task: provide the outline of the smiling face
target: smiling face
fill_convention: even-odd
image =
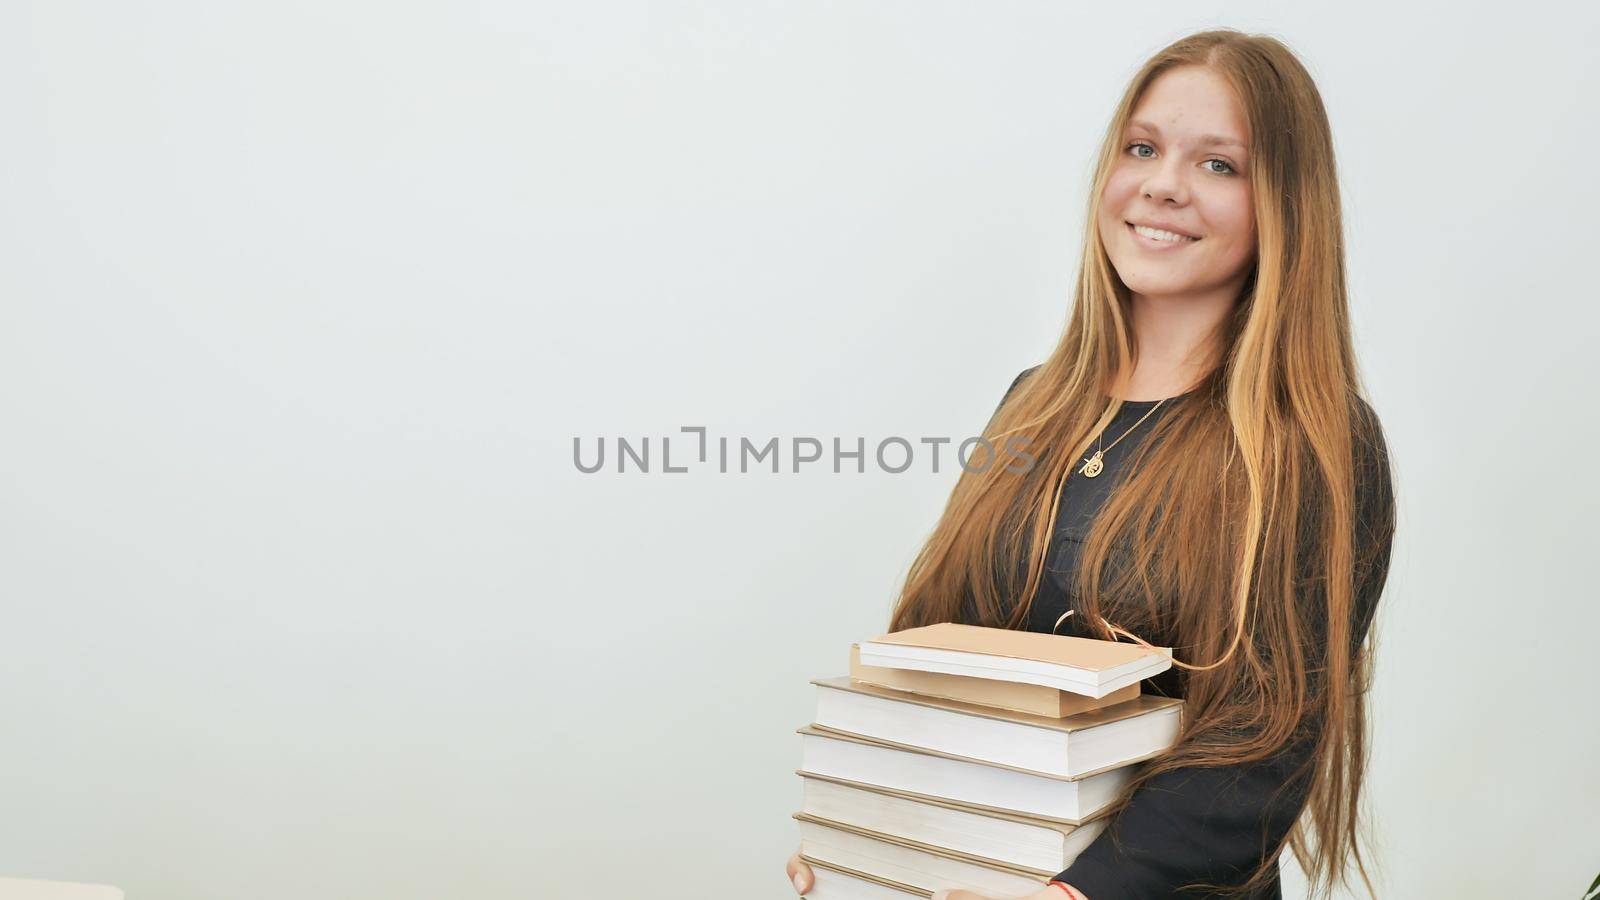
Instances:
[[[1247,123],[1229,84],[1211,70],[1196,66],[1182,66],[1165,72],[1150,84],[1134,110],[1122,139],[1123,150],[1106,182],[1096,225],[1111,261],[1123,283],[1137,295],[1193,297],[1221,294],[1236,298],[1255,261],[1256,233],[1250,180]],[[1156,226],[1153,230],[1135,229],[1135,224]]]

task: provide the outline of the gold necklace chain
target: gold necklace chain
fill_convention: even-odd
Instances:
[[[1100,447],[1092,456],[1086,458],[1084,465],[1080,468],[1079,472],[1086,477],[1096,477],[1103,469],[1103,453],[1113,447],[1135,429],[1147,418],[1156,411],[1166,398],[1164,398],[1148,411],[1142,417],[1126,430],[1109,446]],[[1097,442],[1103,438],[1103,430],[1097,438]]]

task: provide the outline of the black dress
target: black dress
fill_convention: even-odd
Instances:
[[[1176,895],[1176,887],[1193,882],[1241,884],[1262,861],[1263,848],[1273,848],[1289,831],[1303,808],[1309,783],[1305,778],[1271,802],[1310,752],[1311,744],[1302,742],[1258,763],[1218,767],[1191,767],[1161,774],[1138,790],[1118,817],[1120,849],[1105,830],[1055,879],[1073,885],[1093,900],[1141,900],[1172,897],[1203,898],[1217,895],[1193,890]],[[1080,612],[1053,626],[1071,603],[1067,592],[1087,530],[1124,473],[1124,465],[1159,418],[1169,414],[1189,393],[1165,400],[1147,420],[1128,431],[1160,401],[1125,401],[1105,431],[1104,443],[1128,435],[1103,454],[1104,469],[1092,479],[1078,473],[1082,460],[1075,461],[1060,503],[1043,579],[1026,623],[1027,630],[1084,636]],[[1389,469],[1380,431],[1376,453],[1358,459],[1357,536],[1384,535],[1381,547],[1356,547],[1357,554],[1377,552],[1377,563],[1360,579],[1356,599],[1356,641],[1364,639],[1388,572],[1390,531],[1376,527],[1393,509]],[[1182,697],[1180,670],[1174,667],[1147,681],[1145,692]],[[1283,897],[1276,873],[1265,888],[1247,896],[1253,900]],[[1038,366],[1022,372],[1012,384],[1012,390]]]

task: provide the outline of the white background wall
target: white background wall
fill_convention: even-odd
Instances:
[[[953,486],[955,470],[718,474],[578,473],[572,438],[659,437],[696,424],[732,438],[974,435],[1018,370],[1044,359],[1067,315],[1091,156],[1117,94],[1145,56],[1182,34],[1218,23],[1279,34],[1304,55],[1329,103],[1347,194],[1354,324],[1370,390],[1391,437],[1402,507],[1393,574],[1382,605],[1369,804],[1382,843],[1382,897],[1577,897],[1600,867],[1593,689],[1595,444],[1596,9],[1570,4],[1278,8],[1263,3],[631,3],[47,2],[0,8],[0,673],[0,875],[113,882],[135,898],[790,897],[781,867],[797,841],[799,727],[810,720],[813,678],[844,673],[848,642],[881,633],[895,589]],[[1286,859],[1289,895],[1305,883]]]

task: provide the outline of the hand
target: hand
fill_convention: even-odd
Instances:
[[[802,895],[814,887],[814,878],[811,868],[801,858],[798,849],[795,854],[789,859],[786,868],[786,873],[798,894]]]
[[[971,891],[961,890],[942,890],[934,893],[931,900],[998,900],[998,898],[989,898]],[[1068,894],[1059,888],[1053,887],[1045,887],[1039,891],[1013,900],[1068,900]],[[1073,900],[1086,900],[1085,895],[1073,888]]]

